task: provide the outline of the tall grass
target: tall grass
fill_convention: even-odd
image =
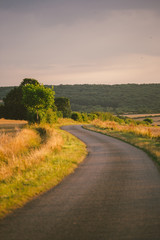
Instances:
[[[118,124],[117,122],[113,121],[102,121],[98,119],[95,119],[92,124],[98,127],[113,130],[120,132],[125,132],[132,133],[138,136],[153,138],[160,138],[160,128],[158,127],[148,126],[142,125],[144,124],[137,125],[132,123],[130,124]]]
[[[160,164],[160,127],[156,127],[143,125],[137,125],[132,123],[130,124],[118,124],[117,122],[111,121],[102,121],[97,119],[92,122],[93,125],[85,126],[85,128],[98,132],[114,137],[118,138],[124,141],[131,143],[131,144],[140,148],[147,152],[154,160]]]
[[[0,136],[1,141],[0,144],[0,179],[1,181],[9,178],[20,172],[25,170],[30,167],[34,164],[38,164],[39,162],[43,160],[48,152],[58,148],[60,148],[63,143],[62,137],[58,136],[58,135],[55,130],[52,129],[52,130],[48,128],[46,134],[51,135],[47,137],[50,139],[45,144],[41,144],[42,140],[38,133],[39,132],[32,129],[24,129],[20,132],[15,135],[14,137],[4,133]]]
[[[14,209],[23,205],[29,200],[56,185],[67,175],[74,171],[77,166],[86,156],[86,149],[85,144],[70,134],[59,129],[57,124],[51,127],[48,125],[35,125],[30,127],[30,129],[25,129],[18,133],[13,137],[6,134],[1,135],[0,152],[1,153],[0,160],[0,218],[3,217]]]

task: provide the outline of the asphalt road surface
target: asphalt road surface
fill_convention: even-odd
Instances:
[[[160,240],[160,172],[158,168],[150,158],[142,151],[128,144],[113,138],[89,131],[83,129],[79,126],[67,126],[63,128],[75,135],[87,144],[89,153],[85,161],[78,167],[74,173],[67,177],[57,186],[38,198],[28,203],[22,208],[17,210],[12,214],[0,222],[0,239],[3,240],[116,240]]]

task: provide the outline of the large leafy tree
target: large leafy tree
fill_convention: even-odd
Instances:
[[[23,79],[23,80],[20,85],[20,87],[22,87],[28,84],[39,85],[41,84],[35,79],[27,78]]]
[[[26,78],[24,78],[19,87],[15,87],[12,89],[10,91],[3,100],[4,102],[4,117],[14,119],[27,119],[27,111],[26,107],[23,102],[22,97],[23,99],[23,94],[22,90],[23,86],[28,85],[26,84],[40,85],[38,81],[34,79]]]
[[[48,88],[46,88],[42,85],[38,84],[27,84],[22,87],[22,91],[23,95],[22,101],[28,112],[36,112],[37,117],[37,121],[39,121],[39,116],[41,112],[44,112],[48,110],[48,109],[52,109],[54,106],[54,92],[52,87],[52,89]]]
[[[12,89],[3,100],[4,102],[4,115],[6,118],[17,119],[26,119],[27,113],[27,111],[23,103],[22,102],[22,88],[20,87],[16,87]]]
[[[6,96],[3,100],[4,100],[4,104],[3,111],[1,111],[4,117],[14,119],[24,119],[33,121],[33,118],[37,118],[35,120],[39,117],[40,113],[44,113],[42,114],[45,115],[48,109],[51,108],[53,113],[54,110],[55,112],[54,99],[54,93],[53,89],[46,88],[42,85],[40,85],[38,81],[34,79],[26,78],[25,78],[18,87],[13,88]],[[51,112],[49,109],[49,113],[51,114]],[[37,117],[34,116],[36,115]]]

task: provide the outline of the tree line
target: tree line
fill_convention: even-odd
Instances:
[[[73,111],[86,112],[92,112],[96,111],[105,112],[111,112],[115,114],[132,113],[159,113],[160,109],[160,84],[133,84],[111,85],[90,85],[87,84],[83,85],[61,85],[55,86],[56,97],[64,96],[69,98],[71,103],[71,107]]]
[[[41,84],[35,79],[25,78],[18,87],[15,87],[10,90],[7,95],[3,98],[4,104],[0,106],[0,117],[3,117],[11,119],[20,119],[27,120],[32,123],[34,122],[41,123],[53,123],[57,121],[58,117],[71,118],[76,121],[85,122],[98,118],[102,120],[109,120],[120,121],[120,119],[114,116],[110,113],[95,112],[93,113],[76,112],[72,112],[69,99],[65,97],[55,97],[55,92],[53,86],[50,88],[45,86]]]
[[[62,85],[54,86],[55,96],[55,103],[58,107],[58,109],[60,104],[64,115],[65,117],[67,113],[64,113],[63,104],[58,103],[62,101],[62,97],[67,100],[63,101],[70,101],[72,111],[81,112],[89,112],[87,113],[96,112],[110,112],[115,114],[134,113],[159,113],[160,105],[160,84],[133,84],[111,85],[91,85],[86,84],[82,85]],[[0,87],[0,99],[3,99],[14,87]],[[52,89],[52,85],[43,86]],[[57,99],[60,98],[60,100]]]
[[[52,123],[56,121],[59,116],[64,117],[70,117],[71,113],[71,108],[69,99],[63,97],[55,98],[55,92],[53,87],[51,88],[46,87],[38,82],[36,79],[25,78],[18,87],[12,88],[3,99],[4,104],[0,106],[0,117],[12,119],[20,119],[27,120],[30,122],[45,122]]]

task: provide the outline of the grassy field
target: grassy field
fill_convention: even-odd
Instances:
[[[160,126],[160,113],[158,114],[135,114],[123,115],[123,116],[134,119],[134,120],[138,120],[142,121],[146,118],[151,118],[153,121],[153,125],[155,125]]]
[[[92,122],[92,125],[87,126],[86,124],[85,128],[111,136],[122,140],[132,144],[133,145],[142,149],[145,151],[160,165],[160,127],[149,126],[147,127],[143,125],[136,125],[132,124],[128,125],[121,125],[115,122],[111,121],[107,121],[103,122],[97,119]]]
[[[5,119],[1,118],[0,121],[0,134],[5,132],[6,133],[14,134],[15,133],[21,130],[28,122],[23,120],[13,120]]]
[[[12,120],[1,118],[0,121],[0,128],[2,128],[8,126],[12,127],[13,128],[18,126],[22,126],[28,123],[26,122],[28,121],[22,120]]]
[[[37,125],[27,126],[20,131],[14,134],[14,136],[6,133],[1,133],[0,152],[0,218],[4,217],[8,213],[12,212],[15,208],[23,206],[26,202],[56,185],[67,175],[73,172],[79,163],[84,160],[87,153],[85,144],[70,134],[58,128],[62,125],[75,124],[75,121],[65,120],[60,120],[60,122],[52,127],[48,125]]]

